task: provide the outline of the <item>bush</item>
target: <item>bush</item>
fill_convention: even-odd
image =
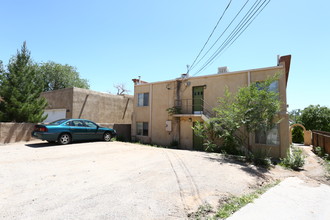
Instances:
[[[282,166],[290,168],[294,170],[299,170],[305,163],[305,157],[302,152],[302,149],[298,148],[292,148],[292,152],[290,154],[290,150],[288,150],[287,155],[287,157],[283,159],[281,159],[281,164]]]
[[[304,138],[303,129],[300,127],[294,127],[292,130],[292,142],[295,143],[302,143],[304,142]]]
[[[314,148],[314,153],[320,157],[323,157],[325,154],[324,148],[319,146],[318,146]]]

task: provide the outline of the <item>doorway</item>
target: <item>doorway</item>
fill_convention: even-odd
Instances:
[[[193,87],[193,102],[192,113],[195,114],[202,114],[203,112],[203,106],[204,90],[204,86],[196,86],[198,87]]]

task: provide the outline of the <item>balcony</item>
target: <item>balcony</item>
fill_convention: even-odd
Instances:
[[[205,100],[201,99],[196,100],[192,99],[183,99],[179,100],[175,100],[175,107],[179,110],[173,114],[173,117],[180,117],[197,118],[201,118],[205,121],[209,120],[209,118],[214,117],[214,114],[212,110],[213,109]]]

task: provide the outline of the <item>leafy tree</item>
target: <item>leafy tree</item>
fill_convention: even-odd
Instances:
[[[216,114],[216,116],[212,118],[203,127],[199,123],[193,128],[196,134],[207,139],[209,141],[216,142],[216,139],[221,139],[224,150],[234,152],[238,150],[233,149],[243,145],[249,147],[249,133],[253,133],[261,130],[266,132],[272,129],[280,120],[276,120],[281,109],[281,104],[277,91],[272,91],[269,89],[272,83],[279,79],[277,74],[263,82],[253,83],[249,86],[241,88],[239,90],[236,94],[232,94],[226,89],[224,97],[218,98],[219,105],[213,109]]]
[[[0,95],[2,99],[0,106],[1,113],[0,117],[1,121],[30,122],[39,122],[45,119],[43,115],[44,109],[46,107],[47,103],[45,99],[40,97],[43,87],[39,77],[37,77],[37,73],[30,56],[30,52],[26,46],[26,42],[24,42],[20,51],[17,51],[17,54],[11,58],[6,71],[2,69],[0,89]]]
[[[44,83],[43,82],[43,87],[44,87],[43,91],[49,91],[66,88],[73,87],[89,89],[89,85],[88,80],[84,79],[81,79],[79,73],[76,68],[69,65],[63,65],[50,61],[48,62],[39,64],[37,68],[38,71]]]
[[[289,116],[290,120],[294,123],[300,123],[299,120],[300,120],[301,110],[299,109],[295,109],[289,112]]]
[[[315,130],[326,131],[330,132],[330,108],[324,106],[316,105],[310,105],[303,110],[299,119],[303,125],[304,125],[307,130]]]

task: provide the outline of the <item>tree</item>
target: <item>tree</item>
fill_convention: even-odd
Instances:
[[[17,54],[11,58],[7,67],[7,70],[2,70],[0,89],[0,95],[2,99],[0,106],[1,113],[0,117],[1,121],[30,122],[34,123],[42,121],[46,118],[43,116],[44,108],[46,107],[47,103],[45,99],[40,97],[43,87],[39,77],[37,77],[37,73],[34,67],[35,65],[31,59],[29,51],[26,46],[26,42],[24,42],[20,51],[17,51]]]
[[[301,115],[299,118],[300,122],[304,125],[307,130],[315,130],[326,131],[330,132],[330,108],[324,106],[316,105],[311,105],[302,110]]]
[[[63,65],[50,61],[48,62],[39,64],[36,68],[40,75],[44,83],[43,82],[43,87],[44,87],[43,91],[50,91],[60,89],[73,87],[89,89],[89,85],[88,80],[80,78],[79,71],[78,73],[76,68],[66,64],[67,65]]]
[[[260,131],[264,131],[266,132],[272,129],[281,120],[278,120],[278,114],[281,109],[281,104],[277,91],[272,91],[269,89],[273,83],[277,82],[279,76],[276,75],[263,82],[254,83],[249,86],[241,88],[239,90],[236,94],[232,94],[226,89],[224,97],[218,98],[219,105],[213,110],[217,115],[209,120],[211,121],[204,123],[207,125],[201,126],[198,122],[194,129],[197,134],[214,142],[215,139],[222,139],[222,144],[225,150],[228,151],[234,152],[237,147],[244,145],[249,149],[249,133],[254,133]]]
[[[125,84],[121,83],[122,84],[114,84],[114,88],[118,89],[117,90],[117,95],[120,95],[127,94],[131,91],[127,89],[126,88]]]

